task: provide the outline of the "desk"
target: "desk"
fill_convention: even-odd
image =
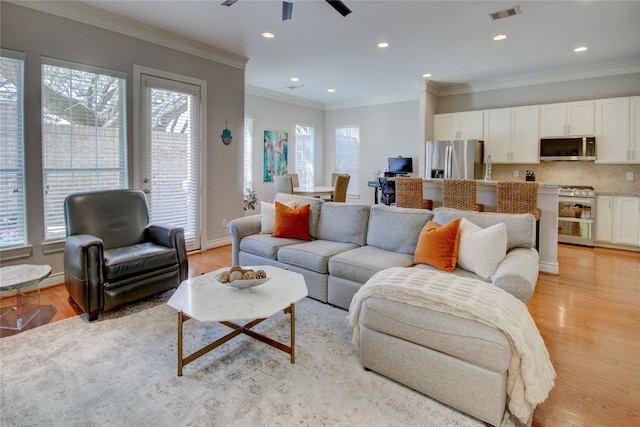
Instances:
[[[0,268],[0,291],[16,290],[16,301],[15,306],[2,307],[2,312],[0,318],[4,318],[15,311],[15,327],[11,326],[0,325],[0,328],[16,330],[20,330],[40,312],[40,290],[38,285],[35,295],[25,295],[24,289],[32,285],[37,285],[43,280],[50,275],[52,268],[48,265],[32,265],[24,264],[22,265],[8,266]],[[25,316],[29,316],[25,321]],[[23,298],[27,300],[23,302]]]
[[[312,187],[294,187],[293,192],[294,194],[308,196],[319,197],[333,194],[334,190],[334,186],[314,186]]]

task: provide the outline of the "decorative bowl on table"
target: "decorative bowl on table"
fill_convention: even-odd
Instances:
[[[230,270],[224,271],[216,275],[216,280],[221,283],[239,289],[245,289],[254,287],[265,283],[270,279],[263,270],[259,270],[255,271],[250,269],[243,269],[238,266],[234,266]]]

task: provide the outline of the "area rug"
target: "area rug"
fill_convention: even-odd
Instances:
[[[90,323],[80,316],[0,339],[1,426],[12,426],[315,426],[483,426],[483,423],[360,366],[356,349],[351,343],[351,331],[346,322],[346,311],[306,298],[296,304],[296,363],[291,365],[289,355],[243,335],[235,338],[185,367],[182,378],[177,376],[177,313],[165,303],[168,297],[166,293],[154,299],[109,313],[98,321]],[[194,351],[228,332],[227,327],[190,320],[184,323],[185,353]],[[255,329],[286,343],[289,338],[288,314],[279,313]]]

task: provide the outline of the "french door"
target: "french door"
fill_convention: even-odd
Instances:
[[[184,228],[187,251],[201,249],[201,175],[200,171],[201,145],[201,95],[202,87],[195,84],[142,73],[140,77],[140,127],[140,169],[141,187],[146,194],[152,223],[170,225]]]

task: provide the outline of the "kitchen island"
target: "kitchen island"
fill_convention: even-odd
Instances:
[[[537,206],[541,211],[541,215],[539,227],[539,254],[540,258],[539,265],[540,271],[555,274],[559,273],[557,254],[558,238],[558,195],[561,185],[554,183],[545,183],[539,182]],[[477,192],[476,199],[478,204],[483,204],[485,212],[495,212],[497,205],[497,181],[477,180]],[[423,183],[424,198],[432,200],[434,209],[442,206],[442,179],[426,179]]]

